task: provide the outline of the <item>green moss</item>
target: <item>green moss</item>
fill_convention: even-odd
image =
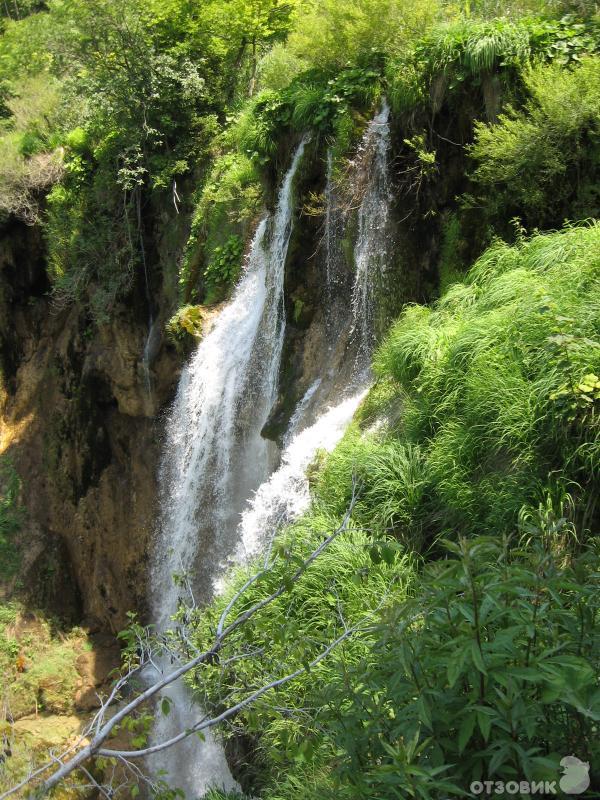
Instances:
[[[198,341],[202,336],[203,320],[202,306],[194,305],[186,305],[179,309],[168,322],[166,326],[167,336],[176,343],[181,342],[188,336]]]
[[[22,512],[19,507],[18,498],[20,487],[20,480],[11,462],[7,457],[3,456],[0,460],[0,581],[5,581],[17,574],[20,564],[20,557],[17,536],[22,524]]]
[[[442,228],[442,241],[438,263],[439,283],[439,292],[442,296],[451,285],[463,279],[466,269],[462,255],[464,249],[465,241],[462,232],[460,218],[452,212],[444,222]]]

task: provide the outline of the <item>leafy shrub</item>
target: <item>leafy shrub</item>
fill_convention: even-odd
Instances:
[[[485,191],[485,203],[495,219],[506,220],[516,215],[522,216],[528,225],[550,226],[560,224],[566,214],[579,218],[597,215],[600,208],[598,189],[598,137],[600,133],[600,58],[583,59],[581,66],[569,72],[558,66],[534,68],[524,79],[530,96],[523,111],[510,110],[501,116],[499,124],[493,126],[477,123],[471,154],[477,163],[473,178]]]
[[[305,62],[293,53],[284,44],[278,44],[273,47],[264,57],[259,64],[257,74],[259,89],[279,91],[287,87],[296,76],[306,68]]]
[[[59,308],[76,301],[86,306],[97,323],[106,322],[116,304],[130,288],[135,278],[137,268],[143,266],[139,243],[138,195],[120,196],[112,191],[110,183],[111,179],[105,171],[91,172],[89,163],[77,155],[67,161],[64,182],[53,187],[48,195],[45,230],[48,247],[48,272],[52,282],[54,302]]]
[[[207,302],[222,295],[225,290],[235,284],[240,272],[243,253],[243,241],[239,236],[231,235],[222,246],[215,247],[208,265],[204,272],[207,294]]]
[[[280,142],[289,132],[303,133],[311,129],[321,134],[342,134],[348,139],[345,127],[351,119],[350,110],[370,110],[381,95],[381,69],[375,58],[373,65],[350,67],[336,71],[313,68],[302,72],[280,91],[264,90],[245,107],[239,116],[231,132],[231,138],[238,148],[258,165],[264,167],[272,162]]]
[[[316,506],[311,513],[292,527],[274,547],[278,556],[271,568],[245,592],[232,611],[234,615],[270,594],[283,583],[288,589],[276,601],[268,605],[233,635],[220,655],[221,664],[226,664],[229,654],[237,654],[224,674],[219,666],[203,669],[196,688],[209,686],[209,696],[202,699],[209,705],[216,703],[226,694],[228,703],[234,703],[266,682],[264,658],[252,657],[252,653],[269,653],[268,664],[275,678],[295,670],[310,661],[343,631],[343,626],[370,620],[377,606],[388,606],[394,597],[404,598],[413,574],[412,558],[382,544],[373,558],[373,542],[365,532],[351,528],[336,539],[305,571],[295,584],[290,579],[301,562],[339,523],[339,518],[321,513]],[[233,734],[242,723],[251,737],[260,734],[256,764],[269,769],[265,778],[275,787],[293,765],[310,770],[319,728],[302,709],[316,686],[324,687],[350,663],[365,655],[371,641],[367,626],[366,635],[349,639],[327,658],[290,683],[279,687],[273,696],[268,695],[239,714],[232,729]],[[234,594],[261,565],[253,564],[238,571],[224,593],[198,619],[198,642],[209,642],[217,621]],[[248,653],[248,658],[239,658],[239,653]]]
[[[175,342],[181,342],[187,335],[195,339],[200,339],[202,335],[203,317],[201,306],[187,305],[179,309],[171,318],[168,322],[166,328],[167,333],[170,339]]]
[[[600,666],[598,551],[591,549],[572,559],[556,548],[561,524],[550,537],[536,533],[531,544],[485,539],[462,540],[449,546],[451,557],[429,565],[418,579],[415,595],[384,616],[377,643],[365,660],[331,682],[322,700],[328,705],[327,735],[332,737],[340,760],[338,797],[418,797],[427,800],[450,794],[465,795],[472,781],[497,780],[559,781],[561,756],[572,753],[594,765],[600,753],[596,732],[600,711],[597,677]]]
[[[531,46],[534,53],[550,63],[554,62],[564,66],[572,65],[580,61],[583,56],[595,54],[600,51],[600,27],[596,18],[584,21],[578,20],[573,15],[567,15],[559,19],[548,19],[536,21],[532,21],[528,24]]]
[[[277,144],[276,129],[279,124],[278,116],[283,102],[280,92],[266,89],[262,91],[245,106],[236,121],[231,133],[233,140],[241,152],[256,163],[265,165],[275,152]]]

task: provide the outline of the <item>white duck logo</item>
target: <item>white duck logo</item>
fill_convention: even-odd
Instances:
[[[560,788],[566,795],[574,795],[583,793],[590,785],[589,771],[590,765],[574,756],[566,756],[560,760],[560,766],[564,768],[564,773],[559,783]]]

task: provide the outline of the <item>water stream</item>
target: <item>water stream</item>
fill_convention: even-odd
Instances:
[[[359,361],[362,369],[368,368],[376,337],[376,326],[375,321],[377,288],[381,289],[382,278],[389,258],[389,222],[391,203],[391,191],[389,175],[390,129],[389,121],[390,111],[388,104],[384,102],[382,109],[368,125],[359,149],[359,155],[364,165],[362,173],[368,175],[358,213],[358,236],[355,248],[356,271],[351,303],[354,329],[359,341]]]

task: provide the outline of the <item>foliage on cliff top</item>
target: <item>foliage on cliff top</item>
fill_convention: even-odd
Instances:
[[[529,229],[535,225],[546,227],[562,222],[564,218],[579,219],[598,216],[600,212],[600,191],[597,186],[600,173],[600,57],[585,57],[576,69],[566,71],[558,64],[535,68],[525,74],[524,81],[528,97],[522,112],[510,107],[494,126],[475,122],[475,141],[470,151],[476,165],[473,175],[478,196],[474,202],[485,207],[488,214],[496,220],[507,221],[518,214]]]
[[[427,96],[433,73],[442,71],[456,85],[478,71],[506,70],[506,65],[522,64],[534,51],[562,62],[575,60],[594,46],[594,23],[552,19],[567,10],[569,3],[512,2],[504,5],[501,20],[490,21],[500,10],[489,1],[465,6],[401,0],[354,0],[350,3],[265,0],[212,0],[198,5],[179,1],[51,0],[44,4],[31,1],[6,16],[0,42],[0,97],[7,133],[1,138],[0,209],[34,222],[50,185],[63,177],[48,205],[48,237],[52,278],[57,303],[84,302],[97,320],[106,320],[117,302],[135,286],[147,293],[147,271],[154,286],[159,279],[147,212],[156,200],[173,214],[190,212],[191,201],[181,189],[182,177],[194,172],[208,191],[199,202],[181,272],[183,302],[193,301],[196,291],[215,299],[227,292],[227,280],[217,289],[204,283],[203,273],[215,260],[215,251],[232,236],[249,238],[243,224],[229,225],[228,215],[238,212],[251,220],[261,193],[257,175],[242,183],[232,208],[206,202],[222,164],[210,172],[215,159],[251,160],[253,168],[275,168],[282,143],[289,145],[289,136],[309,128],[336,140],[335,154],[345,153],[356,138],[356,112],[367,112],[381,94],[386,62],[392,98],[396,100],[413,76],[411,102]],[[59,101],[51,116],[33,109],[23,124],[18,122],[13,106],[27,97],[27,85],[52,88]],[[229,145],[219,138],[226,127],[230,132]],[[535,22],[519,22],[524,13],[536,17]]]
[[[389,60],[386,71],[392,108],[408,124],[426,114],[437,115],[444,106],[456,112],[466,103],[476,111],[478,103],[493,122],[503,103],[520,103],[528,93],[522,78],[530,65],[548,63],[565,68],[579,63],[583,57],[600,53],[600,23],[595,15],[584,19],[567,14],[559,19],[540,16],[517,18],[502,17],[497,19],[465,18],[439,24],[414,41],[398,56]]]

